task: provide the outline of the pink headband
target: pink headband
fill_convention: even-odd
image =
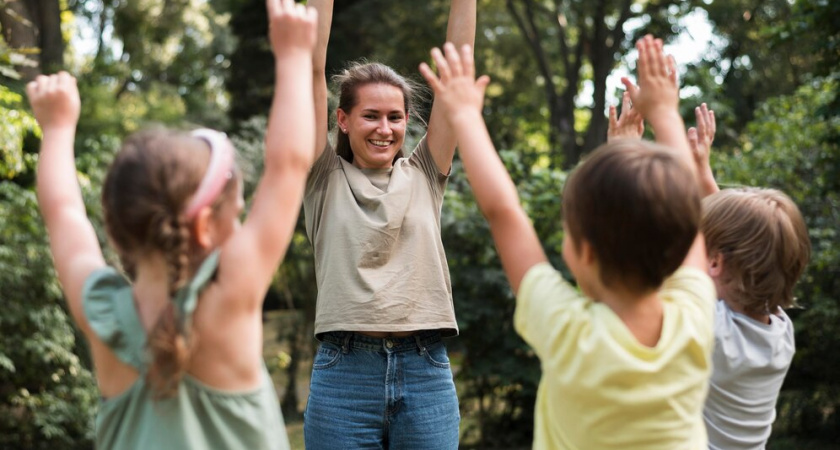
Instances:
[[[233,174],[234,156],[233,146],[224,133],[209,129],[199,129],[191,132],[192,136],[205,140],[210,145],[211,155],[207,170],[196,191],[185,209],[184,214],[187,220],[192,220],[202,208],[211,204],[220,194],[226,184]]]

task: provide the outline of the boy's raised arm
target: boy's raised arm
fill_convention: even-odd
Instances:
[[[462,161],[477,202],[489,225],[506,274],[515,293],[527,271],[535,265],[547,260],[532,224],[520,204],[516,188],[493,146],[481,113],[485,89],[490,79],[485,75],[476,80],[471,48],[465,45],[458,52],[452,43],[444,45],[445,55],[437,48],[432,50],[432,56],[437,66],[439,77],[424,62],[420,69],[423,75],[435,92],[436,100],[456,135]]]
[[[671,148],[690,168],[695,168],[695,160],[685,130],[684,122],[678,111],[679,95],[676,73],[676,66],[673,58],[665,55],[662,49],[662,41],[647,35],[638,41],[636,45],[639,55],[637,66],[639,86],[637,87],[623,80],[633,102],[633,105],[652,126],[656,137],[656,142]],[[708,265],[703,236],[699,232],[682,265],[705,271]],[[694,182],[700,183],[696,176]]]
[[[702,105],[695,108],[695,114],[697,126],[688,129],[687,134],[693,157],[695,162],[702,191],[704,196],[711,195],[720,190],[716,182],[713,171],[710,166],[710,151],[716,130],[716,124],[714,111],[710,110],[704,102]]]
[[[663,54],[661,40],[648,35],[639,40],[636,45],[639,55],[637,66],[639,86],[634,86],[625,79],[621,79],[630,95],[633,105],[651,125],[654,131],[656,142],[668,146],[675,150],[678,155],[693,166],[694,162],[686,135],[684,122],[678,111],[679,97],[679,88],[677,84],[675,63],[673,58]]]

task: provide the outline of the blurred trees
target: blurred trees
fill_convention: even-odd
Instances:
[[[626,32],[626,27],[635,19],[646,20],[645,32],[653,33],[666,40],[674,34],[675,28],[666,25],[676,25],[676,20],[688,11],[683,1],[635,2],[631,0],[598,0],[594,1],[572,0],[559,1],[521,0],[506,0],[507,7],[534,58],[539,75],[535,81],[541,86],[548,107],[550,128],[549,133],[551,147],[558,153],[553,159],[567,168],[573,167],[584,153],[592,150],[606,139],[607,123],[605,119],[607,79],[618,61],[635,42],[634,35]],[[584,81],[591,81],[593,88],[588,125],[578,128],[578,96],[582,90]]]
[[[776,436],[809,436],[836,443],[840,392],[836,379],[840,305],[840,121],[840,3],[822,0],[636,1],[478,0],[477,71],[492,75],[485,102],[485,119],[551,260],[561,270],[560,192],[568,167],[604,138],[604,109],[612,94],[606,91],[606,78],[640,33],[650,32],[666,39],[680,33],[680,17],[702,10],[713,26],[715,47],[684,72],[683,108],[692,122],[691,108],[701,100],[713,105],[720,123],[714,163],[721,183],[778,187],[790,194],[805,214],[814,246],[814,257],[797,294],[804,309],[790,313],[796,321],[798,352],[780,401]],[[83,109],[76,147],[79,176],[94,225],[100,224],[98,191],[105,168],[125,135],[150,122],[179,126],[199,124],[231,131],[246,173],[260,173],[265,118],[271,99],[274,71],[266,34],[264,0],[160,0],[0,0],[0,257],[0,288],[5,306],[0,325],[0,448],[89,447],[97,395],[86,352],[68,319],[52,267],[33,192],[38,132],[22,96],[23,81],[44,70],[66,68],[79,78]],[[513,299],[485,224],[456,160],[443,208],[442,231],[449,262],[461,335],[449,343],[457,364],[466,444],[482,448],[528,446],[533,424],[533,404],[540,373],[538,360],[512,329]],[[395,2],[383,0],[337,0],[327,64],[329,76],[359,57],[382,61],[418,82],[417,63],[429,60],[428,49],[443,42],[449,1]],[[315,287],[310,246],[300,223],[274,285],[277,295],[270,307],[291,307],[301,312],[280,335],[290,343],[290,376],[311,348]],[[293,420],[301,402],[292,383],[283,398],[284,415]],[[60,24],[42,18],[44,12],[60,9]],[[411,140],[421,133],[417,119]],[[251,193],[253,178],[247,179],[246,194]]]

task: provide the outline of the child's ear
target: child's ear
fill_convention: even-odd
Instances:
[[[594,252],[592,245],[585,239],[581,239],[580,244],[580,260],[587,265],[592,265],[597,262],[597,258]]]
[[[723,268],[724,258],[722,253],[717,252],[709,257],[709,271],[708,269],[709,274],[712,278],[716,278],[722,276]]]
[[[194,220],[192,229],[194,238],[200,247],[204,249],[208,249],[212,247],[213,243],[212,234],[212,209],[209,207],[202,207],[199,211]]]

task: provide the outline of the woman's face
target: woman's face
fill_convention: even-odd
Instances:
[[[358,167],[378,169],[391,167],[395,155],[403,146],[407,121],[407,116],[404,106],[403,92],[398,88],[389,84],[376,83],[361,86],[356,90],[357,102],[349,113],[341,109],[337,109],[337,121],[342,131],[348,135],[353,155],[353,164]]]

